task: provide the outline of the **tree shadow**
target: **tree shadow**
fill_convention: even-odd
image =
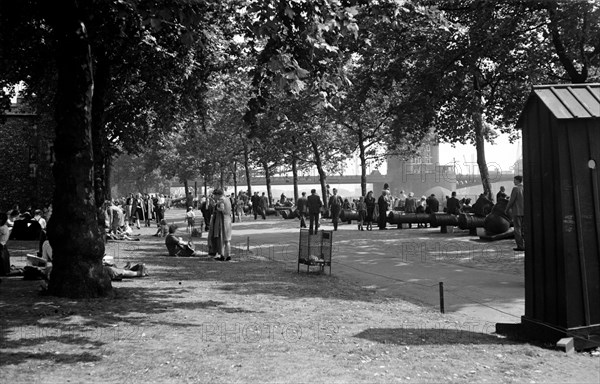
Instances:
[[[0,293],[0,309],[3,314],[0,324],[0,346],[3,350],[0,366],[21,364],[32,359],[65,364],[74,364],[84,362],[93,362],[102,360],[101,349],[107,344],[115,342],[130,342],[134,344],[141,339],[152,326],[187,328],[193,326],[200,327],[204,324],[195,324],[188,321],[148,322],[148,317],[159,314],[172,313],[183,310],[230,313],[263,313],[259,310],[228,305],[226,301],[204,300],[195,300],[189,289],[181,288],[138,286],[125,286],[116,282],[112,282],[117,294],[112,298],[104,298],[83,300],[75,300],[45,296],[35,293],[41,281],[27,281],[16,279],[3,279]],[[39,348],[49,348],[56,345],[69,346],[69,353],[38,352]],[[156,337],[166,337],[157,333]]]
[[[449,325],[448,327],[432,328],[421,327],[383,328],[369,328],[353,336],[355,337],[383,344],[389,344],[415,346],[440,345],[456,345],[460,344],[483,345],[497,345],[520,344],[515,341],[489,334],[474,331],[478,326],[471,324],[462,329],[458,329],[456,325]]]

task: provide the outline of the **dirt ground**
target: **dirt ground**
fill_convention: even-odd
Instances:
[[[25,281],[18,277],[2,278],[0,289],[0,383],[154,382],[211,383],[395,383],[402,382],[425,383],[596,383],[600,382],[600,353],[594,351],[567,355],[548,346],[515,342],[496,335],[463,317],[446,314],[358,284],[319,271],[297,273],[295,263],[248,251],[243,245],[245,233],[255,226],[272,229],[296,227],[298,222],[273,218],[264,221],[236,224],[233,231],[238,233],[232,262],[218,262],[205,256],[189,258],[165,257],[164,239],[151,236],[156,228],[142,228],[139,242],[108,242],[106,254],[113,255],[119,267],[127,262],[147,264],[149,277],[112,282],[117,294],[115,299],[73,300],[39,295],[41,281]],[[23,254],[35,252],[35,243],[8,242],[14,264],[24,263]],[[183,217],[183,211],[171,210],[170,221]],[[198,250],[204,250],[204,239],[194,238]],[[513,266],[514,273],[523,273]],[[486,268],[478,264],[472,268]]]

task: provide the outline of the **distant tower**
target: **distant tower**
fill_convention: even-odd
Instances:
[[[406,193],[414,192],[416,196],[424,195],[430,188],[439,186],[447,189],[451,191],[456,188],[456,178],[453,165],[449,164],[439,165],[439,145],[436,143],[426,143],[419,148],[419,154],[406,161],[394,156],[387,159],[387,174],[392,194],[398,196],[403,189]]]

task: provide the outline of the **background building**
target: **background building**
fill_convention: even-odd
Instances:
[[[408,160],[404,160],[397,157],[390,157],[387,161],[387,177],[390,190],[394,196],[398,196],[403,189],[407,195],[410,192],[414,192],[415,196],[425,195],[428,190],[435,187],[441,187],[452,191],[456,189],[456,177],[453,165],[440,165],[439,160],[439,146],[436,144],[425,144],[419,150],[419,154]],[[376,185],[374,190],[380,190],[384,185]],[[440,198],[443,196],[436,196]]]
[[[52,172],[52,166],[54,162],[54,127],[52,118],[39,115],[25,105],[20,98],[16,103],[11,104],[11,109],[0,116],[0,210],[6,211],[12,208],[14,204],[18,204],[21,209],[34,208],[40,208],[51,203],[54,183]]]

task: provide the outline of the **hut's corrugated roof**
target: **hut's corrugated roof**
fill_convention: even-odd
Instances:
[[[533,97],[538,97],[557,119],[573,119],[600,118],[600,84],[596,83],[582,84],[570,84],[544,85],[534,86],[528,101]],[[517,124],[518,128],[522,126],[523,113],[522,113]],[[526,106],[524,111],[528,108]]]

